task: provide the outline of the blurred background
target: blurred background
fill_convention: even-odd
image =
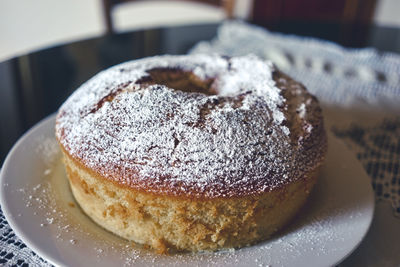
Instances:
[[[112,32],[123,32],[139,29],[161,26],[219,22],[227,18],[235,18],[247,20],[271,27],[284,21],[322,22],[326,26],[327,34],[334,29],[329,24],[335,25],[339,23],[347,25],[372,24],[393,27],[400,27],[400,1],[396,0],[263,0],[204,0],[200,1],[168,0],[138,0],[134,1],[124,0],[71,0],[67,1],[55,0],[0,0],[0,61],[46,47],[68,42],[96,37]],[[307,28],[303,27],[306,34]]]

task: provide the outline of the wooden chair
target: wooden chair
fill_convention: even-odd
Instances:
[[[106,25],[107,33],[111,33],[115,32],[115,27],[113,18],[112,14],[113,8],[117,5],[121,5],[125,3],[130,2],[136,1],[137,3],[137,0],[103,0],[103,10],[106,23]],[[234,5],[235,0],[181,0],[179,1],[188,2],[197,2],[223,8],[227,18],[231,18],[233,17]]]
[[[288,32],[303,35],[310,35],[324,39],[328,39],[346,46],[364,46],[368,40],[369,32],[369,25],[373,23],[373,19],[376,5],[379,0],[254,0],[253,5],[252,22],[263,26],[271,30],[276,31]],[[319,25],[319,30],[315,31],[317,25]],[[310,31],[309,28],[314,29]]]
[[[254,0],[252,17],[253,21],[263,21],[272,23],[278,21],[299,20],[303,21],[345,23],[371,23],[373,16],[377,0]]]

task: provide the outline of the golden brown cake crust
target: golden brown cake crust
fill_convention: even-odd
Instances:
[[[201,55],[197,56],[169,56],[148,58],[122,64],[100,73],[79,88],[60,109],[56,123],[56,135],[66,155],[104,179],[115,182],[120,186],[161,196],[172,196],[196,200],[203,199],[232,198],[258,195],[283,188],[296,181],[304,179],[322,163],[326,150],[326,141],[321,110],[316,99],[308,93],[302,85],[278,71],[269,63],[253,57],[231,58]]]
[[[311,172],[303,179],[296,181],[285,187],[261,195],[220,199],[189,199],[178,196],[158,195],[133,189],[102,177],[84,166],[63,151],[66,168],[73,194],[85,213],[101,226],[122,237],[143,244],[147,244],[160,253],[170,253],[174,251],[194,251],[215,250],[223,248],[242,247],[266,239],[287,224],[304,204],[317,179],[318,169]]]

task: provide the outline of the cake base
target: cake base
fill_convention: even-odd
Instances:
[[[181,197],[152,194],[135,190],[116,183],[105,178],[88,169],[79,162],[71,157],[64,151],[64,160],[67,174],[74,197],[86,214],[98,224],[111,232],[129,240],[152,247],[160,253],[165,253],[171,250],[186,251],[200,251],[242,247],[266,239],[289,222],[305,202],[317,179],[317,169],[312,172],[307,176],[293,182],[282,188],[258,195],[242,197],[206,199],[193,199]]]

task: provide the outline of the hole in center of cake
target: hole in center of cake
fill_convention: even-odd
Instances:
[[[141,84],[145,84],[152,85],[157,84],[166,86],[173,89],[185,92],[194,93],[202,93],[208,95],[216,95],[219,93],[211,86],[214,80],[215,79],[202,80],[190,71],[184,71],[180,69],[162,68],[154,68],[156,69],[146,70],[149,75],[140,79],[135,83]]]

